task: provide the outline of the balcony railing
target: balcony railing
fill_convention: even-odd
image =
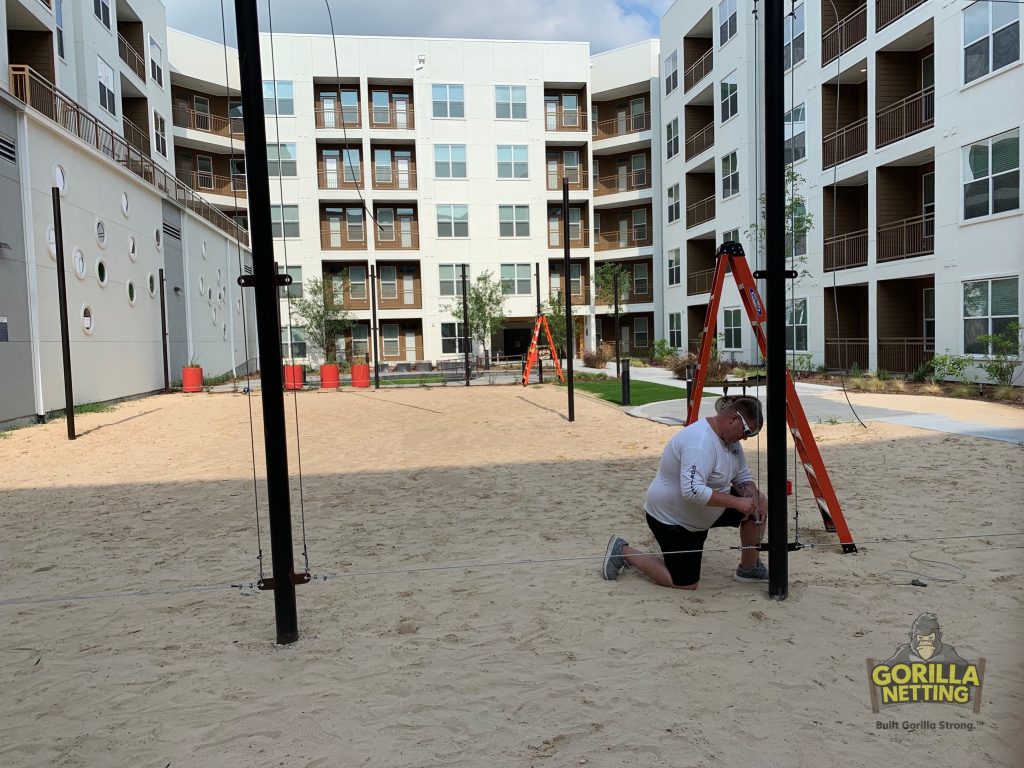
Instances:
[[[325,169],[321,168],[317,170],[318,178],[318,188],[331,190],[344,189],[354,190],[363,188],[362,170],[350,168]]]
[[[868,261],[868,229],[857,231],[824,239],[824,272],[866,266]]]
[[[391,190],[417,190],[417,172],[413,170],[391,168],[386,166],[375,168],[373,172],[372,185],[374,189]]]
[[[686,210],[686,224],[687,228],[695,226],[715,218],[715,193],[711,195],[688,206]]]
[[[579,109],[564,109],[560,108],[552,112],[546,112],[545,117],[545,127],[547,131],[583,131],[587,130],[587,117],[586,113]]]
[[[705,54],[684,71],[683,79],[684,83],[684,93],[688,92],[698,83],[704,79],[713,70],[713,48],[710,48]]]
[[[865,3],[829,29],[824,31],[822,37],[822,66],[826,65],[865,40],[867,33],[867,7]]]
[[[627,248],[646,247],[651,246],[653,242],[651,228],[646,225],[637,225],[621,230],[613,230],[596,233],[595,240],[595,251],[601,251]]]
[[[653,294],[652,283],[648,280],[646,291],[640,291],[634,290],[627,291],[620,294],[620,305],[630,303],[649,303],[654,301]],[[611,297],[599,296],[596,299],[596,306],[613,306],[613,300]]]
[[[144,130],[126,118],[123,118],[123,132],[125,140],[131,145],[144,154],[149,155],[151,147],[148,132]]]
[[[422,290],[416,286],[407,288],[400,274],[395,282],[388,282],[381,280],[378,275],[377,286],[378,309],[386,310],[397,309],[416,309],[422,307]]]
[[[876,147],[882,147],[914,134],[930,128],[934,125],[934,88],[928,88],[905,98],[879,111],[876,120]]]
[[[328,108],[315,107],[315,124],[317,129],[349,129],[361,127],[360,108],[357,104],[342,107]]]
[[[596,178],[594,194],[598,196],[651,188],[651,172],[646,169],[640,169],[611,176]]]
[[[582,284],[573,288],[570,295],[571,305],[589,305],[589,289],[587,285]],[[564,305],[564,284],[560,283],[557,289],[562,297],[562,302]],[[552,276],[557,278],[557,274]]]
[[[580,224],[580,232],[574,237],[570,229],[569,244],[570,248],[583,248],[589,246],[589,232],[587,228]],[[558,230],[549,230],[548,235],[548,244],[549,248],[559,248],[564,247],[562,230]]]
[[[376,248],[380,250],[415,250],[419,248],[419,237],[418,224],[397,222],[389,224],[383,224],[378,220],[373,226]]]
[[[927,1],[925,0],[876,0],[876,31],[879,31],[894,21],[905,15],[918,6]]]
[[[199,171],[188,171],[179,169],[176,173],[178,179],[191,187],[204,193],[246,198],[246,177],[242,175],[229,176],[217,175],[211,173]]]
[[[593,139],[600,140],[646,131],[650,129],[650,112],[646,112],[618,116],[610,119],[600,121],[593,124]]]
[[[370,129],[403,130],[412,130],[415,126],[415,119],[412,104],[401,107],[390,106],[386,108],[377,106],[370,107]]]
[[[123,35],[118,34],[118,45],[119,55],[121,59],[138,78],[144,83],[146,82],[147,73],[145,60],[126,39]]]
[[[711,290],[715,270],[713,268],[687,274],[687,296],[698,295],[704,293],[709,293]]]
[[[825,338],[825,364],[829,369],[851,370],[855,364],[862,370],[868,370],[869,366],[868,359],[868,338]]]
[[[365,224],[357,226],[349,226],[345,221],[329,222],[321,222],[321,250],[367,250],[367,232]]]
[[[836,131],[825,136],[823,140],[823,168],[828,168],[867,153],[867,116],[858,120]]]
[[[714,123],[713,121],[706,126],[695,133],[690,137],[686,139],[685,146],[685,159],[689,160],[714,145]]]
[[[563,174],[568,178],[568,185],[570,190],[588,190],[589,176],[588,172],[578,167],[574,168],[562,168],[559,173],[549,172],[547,175],[547,190],[552,191],[561,190]]]
[[[32,69],[24,65],[10,65],[9,72],[12,95],[142,179],[169,198],[245,244],[249,243],[248,232],[154,162],[152,158],[135,148]]]
[[[934,253],[934,214],[929,214],[878,225],[876,247],[877,261],[881,263],[930,254]]]
[[[926,362],[934,357],[934,338],[917,337],[919,338],[878,338],[878,369],[894,373],[912,373]]]
[[[230,118],[206,112],[200,112],[181,106],[173,106],[172,113],[174,126],[227,137],[233,134],[239,134],[243,132],[242,118]]]

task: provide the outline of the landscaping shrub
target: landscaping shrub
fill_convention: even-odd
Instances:
[[[671,357],[676,355],[674,348],[670,345],[666,339],[657,339],[651,348],[650,357],[651,362],[658,365],[662,364]]]
[[[674,357],[666,362],[666,367],[672,371],[676,379],[686,380],[687,376],[687,368],[697,362],[696,356],[690,353]]]
[[[605,367],[609,359],[604,349],[589,349],[583,351],[583,362],[586,367],[596,368],[600,369]]]
[[[911,376],[911,381],[918,383],[923,383],[926,381],[934,381],[935,373],[934,364],[932,360],[929,360],[917,367]]]

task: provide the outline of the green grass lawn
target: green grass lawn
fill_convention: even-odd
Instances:
[[[669,400],[685,399],[686,395],[685,389],[650,382],[633,380],[630,391],[631,406],[643,405],[648,403]],[[617,379],[609,379],[605,381],[574,381],[574,388],[583,391],[594,394],[607,401],[621,406],[621,382]]]
[[[423,385],[441,383],[445,381],[445,377],[441,375],[432,375],[428,374],[423,376],[397,378],[393,379],[381,377],[380,384],[383,386],[391,386],[414,385],[418,386]]]

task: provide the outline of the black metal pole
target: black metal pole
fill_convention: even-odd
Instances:
[[[623,367],[621,377],[621,405],[626,406],[631,405],[631,389],[630,366],[630,359],[628,358],[622,361]]]
[[[619,281],[619,271],[614,272],[613,288],[614,318],[616,361],[616,376],[621,377],[621,345],[620,312],[619,302],[620,300]]]
[[[377,304],[377,290],[376,292],[377,281],[376,270],[375,265],[370,267],[371,285],[371,326],[372,344],[374,364],[374,383],[375,389],[379,389],[380,383],[380,379],[379,372],[380,368],[379,349]]]
[[[52,197],[56,254],[58,263],[57,272],[63,367],[66,417],[68,440],[76,440],[73,386],[70,350],[69,325],[67,306],[66,278],[59,188],[52,187]]]
[[[571,292],[569,288],[571,276],[569,225],[569,195],[568,178],[563,175],[562,184],[562,194],[563,204],[562,208],[563,242],[563,276],[565,288],[564,292],[565,302],[567,391],[568,401],[568,418],[569,422],[574,422],[574,388],[573,365],[574,338],[573,333],[573,319],[571,305]]]
[[[253,254],[253,276],[262,394],[268,506],[269,510],[277,642],[285,645],[298,639],[288,468],[285,423],[278,287],[274,258],[265,119],[264,112],[259,32],[256,0],[235,0],[236,22],[244,135],[249,161],[246,165],[251,247]]]
[[[468,303],[468,289],[467,266],[464,262],[461,266],[461,280],[463,312],[463,345],[464,353],[465,385],[470,387],[470,344],[471,336],[469,326]]]
[[[535,283],[537,295],[537,315],[538,319],[543,314],[542,305],[540,281],[540,263],[535,263]],[[543,384],[543,360],[538,353],[538,370],[539,382]],[[558,350],[551,350],[552,355],[558,355]]]
[[[787,505],[786,488],[787,459],[785,339],[785,245],[784,222],[785,184],[783,123],[784,113],[783,25],[785,13],[784,0],[767,0],[765,28],[765,127],[766,271],[766,307],[772,320],[767,323],[767,411],[766,415],[768,504],[769,597],[783,601],[788,595]]]
[[[163,268],[159,268],[159,272],[161,315],[162,341],[163,368],[164,376],[164,392],[169,394],[170,390],[169,362],[168,339],[168,335],[166,311],[165,276]]]

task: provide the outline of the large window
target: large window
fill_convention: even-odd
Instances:
[[[464,346],[465,340],[465,327],[463,323],[448,322],[441,324],[442,354],[464,354],[466,350]]]
[[[667,284],[670,286],[681,284],[681,272],[680,249],[670,249],[667,253],[667,268],[668,272],[667,279]]]
[[[270,176],[292,177],[297,176],[296,143],[284,143],[282,144],[267,144],[268,170]],[[346,166],[346,181],[353,181],[348,176]],[[356,159],[356,167],[358,170],[358,153]],[[346,150],[347,154],[352,150]],[[358,179],[358,172],[355,178]]]
[[[634,320],[634,325],[633,329],[635,346],[639,348],[645,348],[649,346],[649,319],[646,317],[636,317]]]
[[[347,272],[349,295],[352,300],[364,300],[368,297],[367,288],[367,268],[364,266],[349,266]]]
[[[647,263],[641,263],[634,264],[633,287],[632,293],[640,295],[647,295],[650,291],[649,272]]]
[[[499,205],[499,237],[530,237],[530,214],[528,205]]]
[[[739,177],[737,153],[733,152],[722,158],[722,193],[723,199],[730,197],[739,193]]]
[[[101,107],[113,115],[117,114],[114,74],[112,68],[101,58],[97,57],[97,68],[99,92],[99,99]]]
[[[299,238],[299,205],[271,204],[271,221],[273,237],[278,238],[284,237],[289,238]]]
[[[467,169],[465,145],[435,145],[435,178],[465,178]]]
[[[681,312],[669,313],[668,318],[669,337],[668,339],[670,346],[676,349],[681,349],[683,346],[682,331]]]
[[[468,237],[468,205],[437,205],[437,230],[439,238]]]
[[[794,225],[796,221],[804,219],[806,215],[806,209],[803,203],[795,202],[792,207],[792,219],[786,223],[785,230],[786,254],[787,258],[793,256],[804,256],[807,252],[807,226],[801,227],[799,231]]]
[[[521,263],[519,264],[500,264],[501,284],[503,295],[531,295],[533,284],[530,263]]]
[[[356,323],[351,326],[352,349],[353,360],[364,359],[368,361],[369,345],[369,326],[365,323]]]
[[[292,283],[287,286],[279,286],[279,298],[301,298],[303,294],[303,279],[301,266],[289,266],[279,265],[278,270],[280,274],[288,274],[292,279]]]
[[[805,104],[800,104],[789,111],[784,115],[785,133],[784,159],[786,164],[790,164],[802,159],[806,156],[806,115]]]
[[[740,242],[739,230],[738,228],[723,232],[721,241],[723,244],[729,242]]]
[[[665,91],[666,95],[672,92],[678,85],[678,51],[676,49],[664,59],[664,71]]]
[[[791,351],[807,351],[807,298],[787,300],[786,311],[786,350]]]
[[[784,48],[783,57],[786,71],[805,59],[805,4],[800,4],[791,13],[786,16],[784,24]]]
[[[724,336],[723,349],[728,350],[738,350],[742,348],[741,322],[741,308],[726,308],[724,311]]]
[[[737,34],[737,0],[722,0],[719,5],[720,45],[724,45],[728,41]]]
[[[964,82],[968,83],[1019,60],[1020,50],[1019,6],[1012,2],[990,2],[983,0],[965,8],[963,18]]]
[[[1020,207],[1020,129],[1015,129],[963,148],[964,172],[964,219],[970,219],[1006,211],[1015,210]]]
[[[65,57],[65,51],[63,29],[63,0],[54,0],[55,27],[57,51],[58,56],[62,59]]]
[[[666,155],[669,160],[679,152],[679,129],[678,118],[673,118],[666,126]]]
[[[304,328],[292,327],[290,328],[286,327],[281,329],[282,351],[282,358],[286,359],[306,357],[306,337]]]
[[[495,107],[497,119],[523,119],[527,118],[526,95],[526,86],[497,85],[495,89]]]
[[[736,80],[736,74],[734,71],[720,82],[721,122],[725,122],[738,113],[738,86]]]
[[[528,178],[528,145],[498,145],[497,150],[497,178]]]
[[[439,267],[439,292],[442,297],[462,295],[462,265],[452,264],[441,264]],[[469,279],[469,270],[467,266],[466,271],[467,282]]]
[[[668,223],[672,223],[680,218],[680,208],[681,208],[679,184],[674,184],[667,189],[667,196],[668,200],[667,207],[667,219]]]
[[[110,10],[110,0],[93,0],[94,14],[108,30],[111,28]]]
[[[464,86],[460,84],[432,84],[432,98],[433,118],[464,118]]]
[[[1009,325],[1020,322],[1018,301],[1019,277],[998,278],[963,282],[964,346],[964,353],[986,355],[992,353],[991,344],[980,337],[1003,334],[1013,337],[1013,354],[1018,352],[1019,330],[1015,333],[1009,330]]]
[[[382,356],[386,358],[389,357],[396,357],[400,354],[399,325],[396,323],[382,323]]]
[[[294,90],[292,81],[263,81],[263,95],[265,115],[270,116],[276,115],[283,116],[294,116]]]
[[[163,87],[163,71],[162,52],[161,48],[151,36],[149,39],[150,59],[150,77],[161,87]]]
[[[154,129],[154,150],[163,157],[167,157],[166,121],[158,112],[153,111]]]

